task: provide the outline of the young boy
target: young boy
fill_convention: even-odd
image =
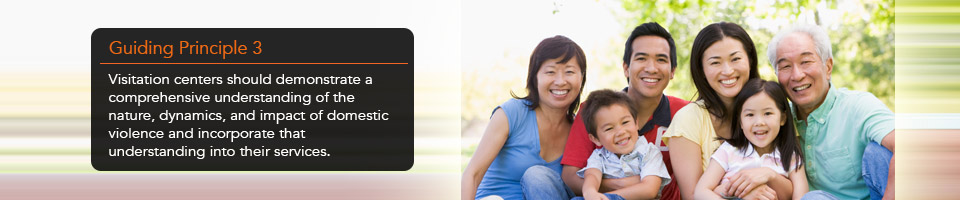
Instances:
[[[576,173],[585,179],[582,190],[585,199],[623,199],[623,196],[640,197],[644,199],[653,199],[659,197],[659,192],[670,180],[667,169],[662,160],[659,148],[637,135],[638,127],[635,118],[636,112],[626,94],[605,89],[591,92],[584,105],[582,115],[590,141],[604,148],[594,150],[587,161],[587,166]],[[605,194],[598,193],[600,178],[622,178],[630,176],[641,176],[641,183]]]

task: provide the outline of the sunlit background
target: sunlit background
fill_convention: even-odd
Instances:
[[[0,4],[0,74],[0,199],[332,199],[456,199],[459,194],[459,97],[460,1],[330,1],[326,2],[278,1],[175,1],[127,1],[65,1],[53,2],[13,1]],[[162,172],[141,171],[119,172],[97,172],[90,165],[90,84],[91,34],[97,28],[229,28],[409,28],[414,34],[415,65],[414,70],[414,165],[409,171],[389,172]]]
[[[894,110],[894,35],[893,2],[872,0],[858,1],[792,1],[764,0],[742,1],[659,1],[655,3],[614,0],[580,1],[549,0],[520,3],[499,10],[495,16],[488,12],[503,5],[485,2],[465,2],[463,14],[463,81],[462,85],[463,103],[461,115],[467,135],[472,135],[479,123],[482,128],[494,107],[510,97],[510,91],[521,95],[525,95],[524,83],[531,50],[543,39],[555,35],[564,35],[575,41],[584,49],[588,59],[587,82],[583,93],[604,88],[618,89],[627,86],[622,70],[622,56],[626,38],[635,26],[645,22],[658,22],[670,31],[677,43],[678,65],[675,76],[664,93],[686,99],[694,99],[696,91],[690,78],[689,65],[690,48],[697,33],[708,24],[724,21],[736,23],[747,29],[757,47],[759,69],[763,78],[773,80],[775,76],[766,57],[766,45],[776,32],[795,23],[819,24],[829,31],[835,51],[835,67],[832,78],[835,86],[872,92]]]
[[[831,81],[838,87],[869,91],[879,97],[890,109],[895,109],[894,96],[894,33],[893,2],[873,0],[857,1],[790,1],[764,0],[742,1],[676,1],[640,2],[624,0],[574,1],[548,0],[521,3],[493,16],[487,12],[503,5],[464,1],[463,20],[463,33],[462,108],[461,112],[464,162],[460,165],[465,165],[485,127],[492,109],[510,97],[510,91],[523,97],[527,66],[532,49],[543,39],[555,35],[565,35],[579,44],[587,55],[587,80],[583,94],[602,88],[619,89],[627,85],[622,70],[622,57],[626,38],[635,26],[650,21],[658,22],[670,31],[677,44],[678,64],[675,76],[664,93],[690,100],[695,99],[696,90],[691,81],[689,67],[690,48],[697,33],[708,24],[724,21],[737,23],[747,30],[757,47],[760,74],[763,79],[774,80],[775,76],[766,56],[767,43],[776,32],[795,23],[820,24],[830,33],[834,51],[835,65]]]
[[[507,2],[463,2],[463,23],[461,132],[462,136],[461,168],[465,167],[478,143],[493,108],[509,98],[511,92],[525,96],[524,84],[529,56],[533,49],[542,39],[555,35],[566,35],[583,47],[588,59],[587,81],[583,93],[603,88],[620,89],[627,85],[621,69],[624,42],[632,28],[643,22],[657,21],[671,32],[678,46],[678,68],[665,93],[689,100],[696,98],[689,71],[689,55],[693,40],[701,28],[711,23],[725,21],[737,23],[747,30],[757,47],[761,77],[768,80],[776,78],[766,58],[767,43],[776,32],[795,23],[819,24],[826,29],[831,38],[835,65],[831,80],[835,86],[870,92],[879,97],[888,107],[896,112],[900,146],[897,196],[906,199],[935,199],[950,198],[960,194],[956,189],[960,186],[960,134],[960,97],[960,46],[960,1],[906,1],[874,0],[831,1],[775,0],[721,1],[659,1],[601,0],[583,1],[546,0],[531,1],[505,6]]]
[[[214,199],[457,199],[460,174],[493,107],[509,98],[510,91],[523,95],[523,78],[529,54],[541,39],[562,33],[582,45],[589,59],[587,91],[603,88],[622,88],[626,84],[619,67],[627,31],[641,22],[657,21],[668,28],[678,40],[679,68],[666,93],[688,99],[694,98],[688,68],[689,47],[697,30],[715,21],[732,21],[745,27],[758,45],[761,72],[767,80],[773,77],[763,53],[773,31],[794,22],[822,23],[831,34],[837,65],[833,77],[838,86],[873,92],[897,113],[899,156],[898,197],[906,199],[949,199],[960,195],[960,114],[960,18],[960,2],[945,0],[915,1],[799,1],[783,0],[713,1],[625,1],[603,0],[463,1],[358,1],[310,2],[183,1],[155,2],[104,1],[100,2],[70,1],[48,2],[22,1],[7,2],[0,4],[0,37],[0,132],[0,199],[171,199],[197,198]],[[89,165],[90,109],[90,33],[98,27],[221,27],[248,28],[409,27],[415,35],[415,165],[408,172],[97,172]]]

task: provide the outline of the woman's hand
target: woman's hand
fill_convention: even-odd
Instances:
[[[760,185],[751,191],[743,197],[742,198],[742,199],[747,200],[775,200],[777,199],[777,195],[775,191],[771,188],[766,185]]]
[[[728,181],[722,181],[713,191],[717,194],[723,197],[730,196],[727,192],[730,187],[730,182]]]
[[[771,179],[778,175],[778,174],[771,169],[764,167],[759,167],[757,168],[742,170],[738,172],[733,176],[730,179],[731,184],[726,193],[735,196],[743,198],[747,193],[760,185],[765,185]]]

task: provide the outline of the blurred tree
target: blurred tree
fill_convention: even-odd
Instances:
[[[778,31],[795,23],[815,23],[825,28],[830,36],[834,55],[834,69],[831,80],[835,86],[871,92],[883,101],[889,108],[894,109],[894,40],[893,1],[866,0],[856,1],[756,0],[750,1],[660,1],[652,2],[628,0],[621,0],[621,9],[613,9],[624,25],[623,37],[627,37],[632,28],[639,24],[652,21],[657,22],[668,29],[674,37],[678,50],[678,67],[673,80],[665,93],[688,99],[695,99],[696,90],[690,78],[689,64],[690,60],[690,50],[697,33],[708,24],[724,21],[736,23],[745,28],[756,44],[761,75],[764,79],[774,80],[775,76],[766,55],[767,44]],[[612,88],[621,87],[613,84]]]
[[[614,0],[599,0],[598,3],[605,4],[624,27],[620,31],[621,38],[626,38],[635,26],[647,22],[657,22],[668,29],[674,37],[677,47],[678,65],[675,76],[664,93],[690,100],[695,99],[696,89],[691,81],[689,67],[691,47],[697,33],[708,24],[724,21],[740,24],[748,32],[756,45],[758,54],[758,68],[763,79],[772,80],[777,79],[766,56],[767,44],[778,31],[797,23],[813,23],[824,27],[830,35],[834,58],[834,69],[831,82],[838,87],[870,92],[882,100],[890,109],[894,111],[894,2],[890,0],[814,1],[804,0],[749,0],[745,1],[699,0],[658,1]],[[533,46],[523,52],[503,52],[503,59],[495,61],[493,65],[480,68],[465,68],[462,74],[462,129],[484,124],[494,106],[509,98],[509,90],[521,96],[525,95],[524,83],[529,52]],[[584,94],[594,89],[604,88],[619,89],[626,85],[621,66],[620,58],[623,52],[623,39],[609,42],[609,49],[588,53],[588,58],[605,58],[591,60]],[[564,8],[556,2],[549,5],[553,14],[564,12]]]
[[[724,21],[740,24],[750,35],[757,48],[759,70],[762,78],[774,81],[776,77],[766,55],[767,44],[778,31],[797,23],[813,23],[825,28],[831,38],[834,60],[834,69],[832,73],[832,83],[837,87],[870,92],[883,101],[894,112],[894,2],[890,0],[816,1],[800,0],[751,0],[745,1],[701,0],[659,1],[613,0],[601,0],[597,2],[607,4],[622,26],[621,37],[626,38],[635,26],[647,22],[657,22],[668,29],[674,37],[677,47],[678,65],[675,76],[664,93],[690,100],[695,99],[696,89],[692,82],[689,68],[690,50],[697,33],[708,24]],[[462,73],[461,133],[479,138],[493,107],[509,98],[509,91],[525,96],[524,84],[529,53],[532,48],[523,52],[503,52],[503,59],[496,61],[494,65],[480,68],[466,68]],[[588,80],[584,93],[601,88],[620,89],[626,85],[621,60],[608,58],[622,58],[624,38],[608,42],[609,49],[588,52],[588,58],[593,58],[590,62],[587,76]],[[477,140],[463,145],[461,169],[466,163],[476,147]],[[552,14],[563,12],[563,8],[553,4]]]

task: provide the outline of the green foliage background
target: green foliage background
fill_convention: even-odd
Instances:
[[[695,99],[696,90],[691,81],[689,67],[690,49],[697,33],[708,24],[724,21],[736,23],[746,29],[756,45],[758,54],[758,66],[762,78],[772,81],[776,78],[766,56],[767,44],[775,33],[795,23],[815,23],[825,28],[830,36],[834,54],[834,69],[831,82],[837,87],[871,92],[883,101],[891,110],[895,110],[894,97],[894,2],[889,0],[820,1],[792,0],[706,1],[702,0],[668,1],[600,0],[596,2],[606,4],[623,28],[619,31],[622,38],[626,38],[634,27],[645,22],[657,22],[668,29],[674,37],[677,46],[678,64],[675,76],[664,93],[686,99]],[[517,57],[515,52],[504,52],[504,57],[493,66],[463,70],[461,116],[463,132],[477,131],[489,115],[491,109],[509,97],[507,91],[513,91],[522,97],[527,57]],[[584,93],[603,88],[619,89],[625,86],[620,59],[599,59],[602,61],[589,63],[588,83],[585,87]],[[587,52],[588,57],[607,58],[621,58],[623,51],[622,40],[610,41],[610,49]],[[562,6],[548,12],[555,14],[565,12]],[[560,0],[552,2],[554,6],[564,4]],[[499,76],[483,76],[491,73]]]
[[[625,27],[623,36],[627,37],[635,25],[652,21],[659,23],[668,29],[675,38],[678,48],[678,68],[674,77],[665,93],[688,99],[695,98],[696,90],[690,78],[689,64],[690,48],[699,30],[709,24],[722,21],[732,22],[741,25],[747,30],[757,47],[760,71],[763,78],[774,81],[775,77],[766,55],[767,44],[781,27],[761,27],[769,24],[755,23],[760,20],[773,21],[788,21],[787,25],[798,22],[798,18],[812,15],[816,23],[826,27],[831,39],[834,56],[834,70],[832,74],[832,82],[835,86],[870,92],[879,97],[889,108],[894,109],[894,26],[893,1],[871,1],[853,2],[852,5],[862,6],[860,14],[840,13],[839,19],[833,19],[836,26],[831,27],[824,23],[822,11],[816,7],[820,4],[829,9],[835,10],[841,2],[833,1],[752,1],[671,1],[643,2],[624,0],[622,4],[624,10],[621,18]]]

